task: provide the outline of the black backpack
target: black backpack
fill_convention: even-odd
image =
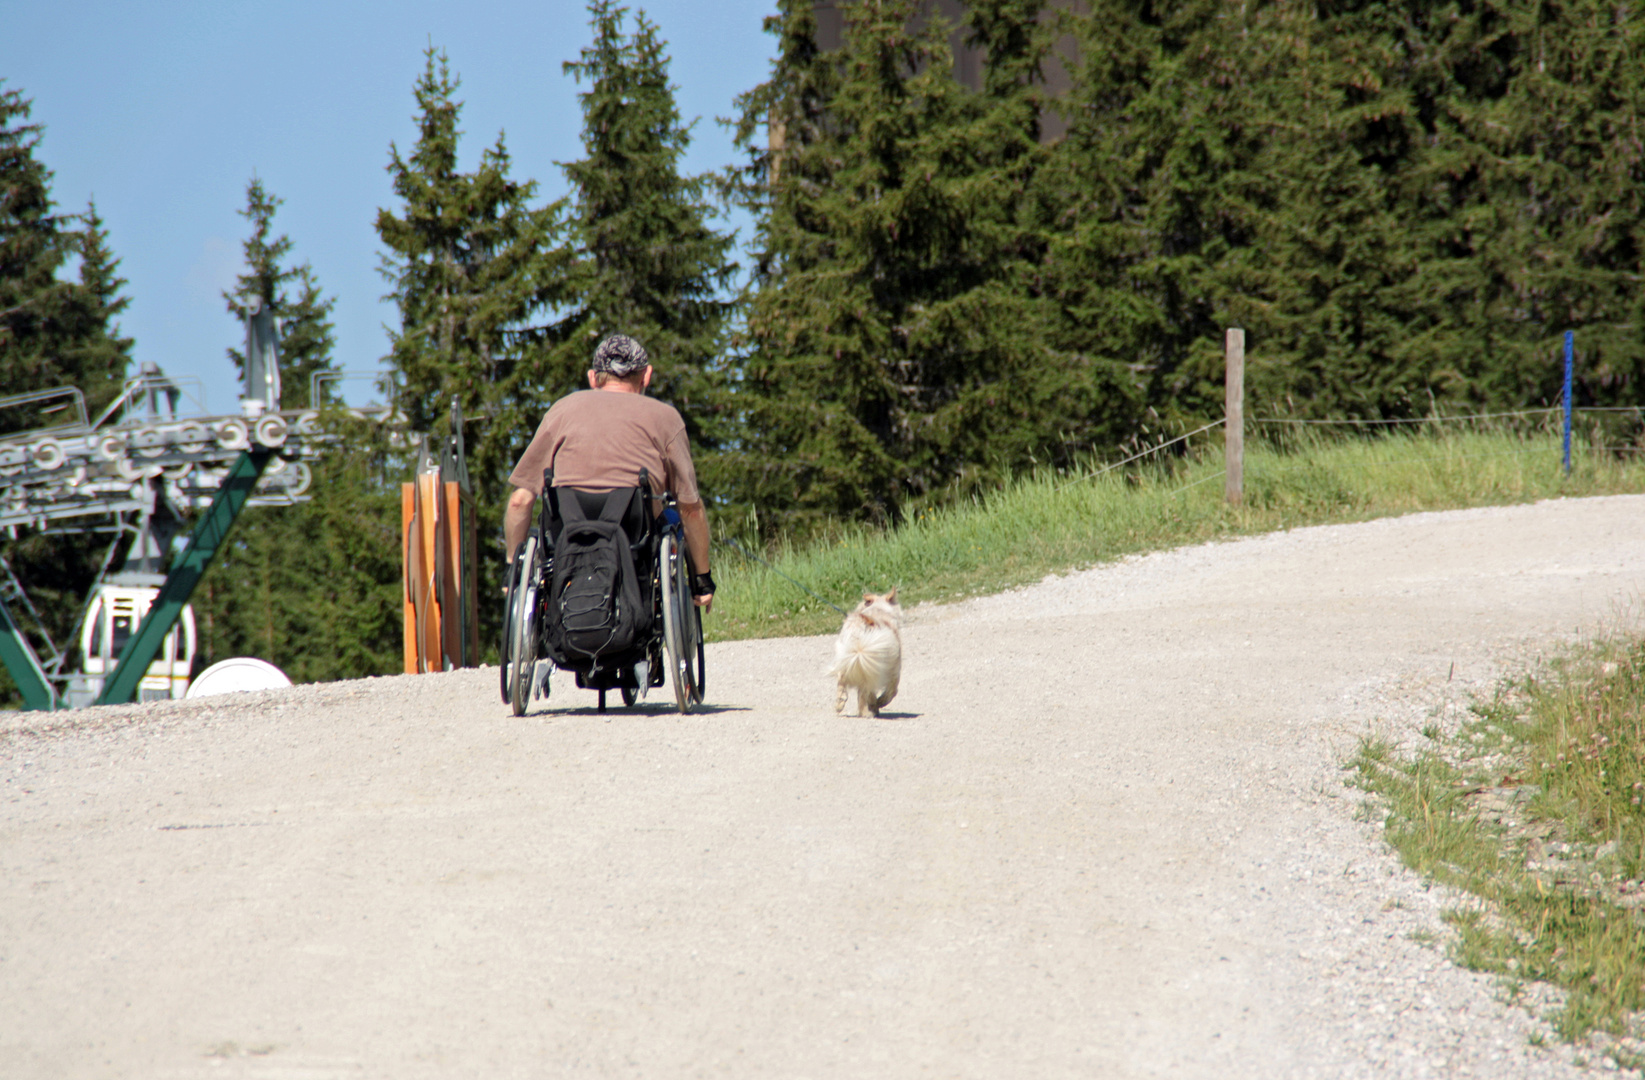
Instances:
[[[547,626],[550,647],[560,662],[569,663],[619,656],[645,640],[651,612],[643,610],[632,550],[621,522],[634,495],[632,488],[610,491],[597,519],[587,518],[574,491],[553,487],[563,526],[554,546]]]

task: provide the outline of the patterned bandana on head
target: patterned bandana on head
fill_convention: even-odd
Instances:
[[[592,367],[597,372],[605,372],[621,378],[629,376],[644,369],[649,363],[647,353],[637,341],[624,335],[614,334],[604,339],[595,350]]]

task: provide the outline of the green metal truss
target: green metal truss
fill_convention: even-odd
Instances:
[[[171,630],[211,561],[225,541],[230,530],[275,451],[270,450],[257,449],[244,451],[234,464],[208,510],[195,527],[185,549],[178,558],[138,630],[123,647],[112,675],[107,679],[96,704],[114,704],[130,702],[166,636]]]
[[[21,693],[24,710],[50,711],[58,707],[58,699],[35,654],[5,603],[0,596],[0,658]]]

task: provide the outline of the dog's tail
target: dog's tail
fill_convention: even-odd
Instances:
[[[896,632],[885,626],[873,626],[847,640],[836,641],[836,659],[828,674],[848,682],[880,685],[896,663],[900,648]]]

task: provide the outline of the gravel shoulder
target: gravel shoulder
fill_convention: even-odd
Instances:
[[[639,712],[596,715],[593,695],[557,678],[552,698],[522,719],[498,702],[496,669],[298,687],[288,691],[0,720],[0,1076],[13,1077],[1154,1077],[1582,1076],[1586,1048],[1535,1048],[1535,1012],[1503,1003],[1490,979],[1452,968],[1427,937],[1450,898],[1399,868],[1343,783],[1341,757],[1372,729],[1400,740],[1546,649],[1632,620],[1645,568],[1645,497],[1624,496],[1434,514],[1308,529],[1133,558],[994,597],[910,612],[902,692],[883,721],[833,715],[827,637],[711,645],[708,710],[681,719],[655,695]]]

